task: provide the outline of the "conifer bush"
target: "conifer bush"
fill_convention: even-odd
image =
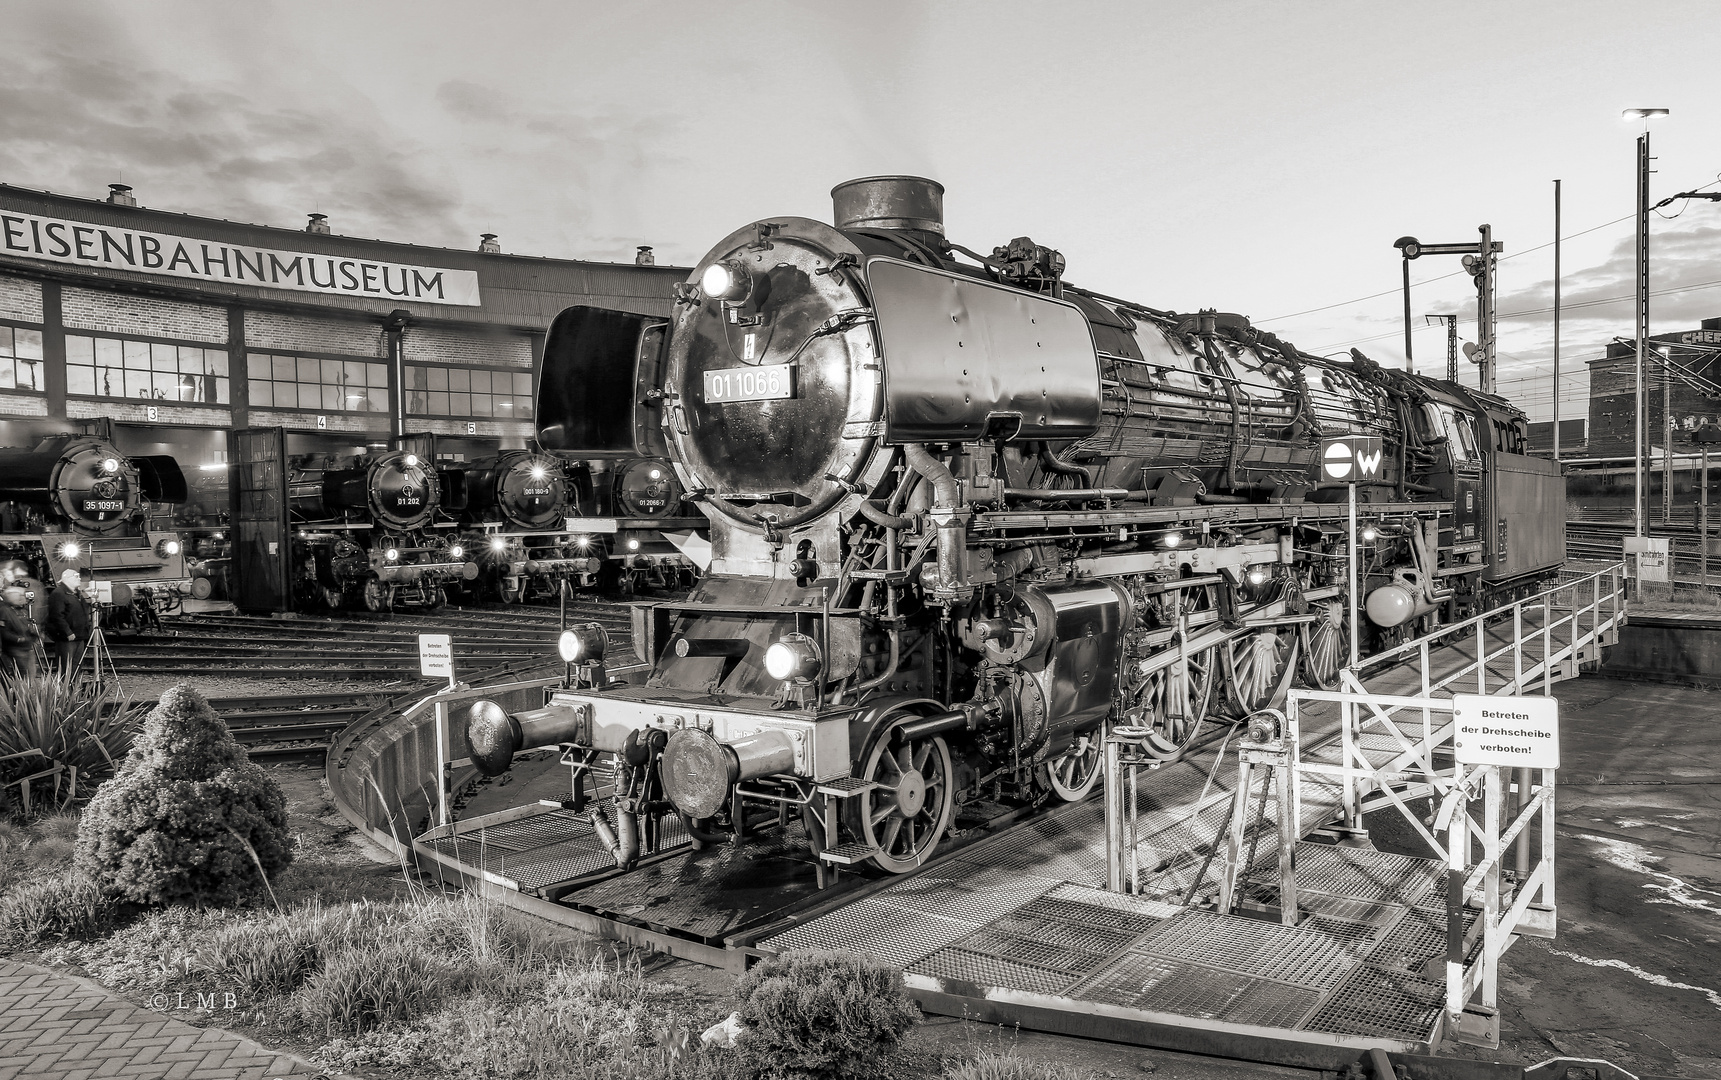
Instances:
[[[279,787],[246,753],[204,698],[186,683],[163,693],[114,778],[101,785],[82,816],[76,851],[75,866],[112,895],[138,903],[229,903],[258,889],[292,860],[285,802]]]
[[[788,952],[761,962],[741,977],[735,991],[744,1033],[735,1045],[744,1075],[767,1080],[851,1080],[878,1075],[879,1060],[919,1018],[919,1011],[908,995],[898,969],[850,952],[808,950]]]

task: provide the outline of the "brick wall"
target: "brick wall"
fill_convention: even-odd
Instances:
[[[0,393],[0,416],[13,417],[44,417],[48,415],[47,401],[42,396]]]
[[[392,421],[388,415],[374,413],[356,414],[326,413],[326,429],[317,429],[317,414],[252,407],[248,412],[250,424],[254,427],[284,426],[296,430],[311,431],[326,430],[330,432],[380,433],[390,431]]]
[[[405,359],[409,362],[441,362],[530,368],[533,363],[531,340],[528,335],[482,335],[435,327],[413,327],[405,330]]]
[[[73,420],[107,417],[122,423],[149,423],[147,408],[153,404],[157,409],[156,423],[165,425],[215,427],[226,428],[231,426],[231,414],[227,408],[169,404],[160,401],[145,403],[126,400],[89,400],[72,398],[66,402],[66,416]]]
[[[530,438],[536,434],[534,425],[526,422],[476,419],[472,421],[477,430],[468,433],[466,420],[451,420],[409,416],[406,421],[408,430],[415,432],[429,432],[441,435],[465,437],[502,437]]]
[[[37,323],[43,322],[42,305],[42,287],[40,283],[32,280],[0,276],[0,318]]]
[[[179,302],[120,292],[102,291],[66,286],[63,291],[62,320],[66,328],[211,343],[227,343],[228,317],[225,307]]]
[[[245,317],[245,345],[261,351],[330,353],[348,356],[387,358],[387,334],[380,323],[349,320],[323,319],[258,311],[247,311]]]

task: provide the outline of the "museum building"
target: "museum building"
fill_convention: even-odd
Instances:
[[[228,429],[283,427],[290,453],[350,453],[402,433],[435,432],[440,454],[464,459],[526,444],[533,434],[534,377],[548,326],[558,312],[577,303],[665,316],[684,269],[653,265],[647,246],[633,265],[508,255],[488,233],[474,252],[338,236],[321,213],[297,231],[166,212],[137,205],[130,188],[116,183],[105,201],[0,186],[0,446],[28,446],[44,435],[111,421],[114,440],[128,454],[174,454],[186,470],[221,471]]]

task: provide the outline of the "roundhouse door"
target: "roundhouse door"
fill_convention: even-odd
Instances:
[[[232,556],[236,579],[234,597],[238,609],[254,613],[290,611],[293,605],[289,536],[285,429],[277,427],[229,432],[229,471],[232,506]]]

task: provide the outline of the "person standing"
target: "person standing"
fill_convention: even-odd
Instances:
[[[80,592],[81,578],[77,570],[68,568],[62,572],[60,583],[51,591],[48,602],[48,615],[45,628],[48,639],[54,643],[61,672],[68,675],[75,672],[80,664],[91,632],[91,616]]]
[[[22,585],[10,584],[0,591],[0,650],[4,656],[6,671],[33,677],[36,673],[36,647],[40,635],[28,613],[28,593]]]

